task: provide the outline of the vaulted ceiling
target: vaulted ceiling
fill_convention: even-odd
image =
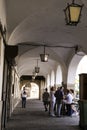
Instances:
[[[6,4],[7,21],[8,39],[8,44],[11,45],[18,45],[19,50],[18,53],[18,57],[16,57],[16,60],[18,68],[19,75],[31,75],[35,66],[37,65],[37,58],[38,60],[38,66],[40,67],[40,71],[39,75],[43,75],[46,76],[53,69],[59,64],[64,67],[67,68],[68,64],[70,61],[72,56],[75,53],[74,48],[51,47],[46,47],[46,51],[49,55],[49,59],[48,62],[44,63],[40,61],[40,54],[43,53],[43,49],[44,51],[43,45],[54,46],[59,46],[72,47],[78,45],[83,52],[87,53],[87,0],[76,0],[75,2],[79,4],[84,4],[82,11],[81,19],[79,24],[76,26],[70,26],[66,25],[65,20],[64,11],[62,11],[66,8],[67,4],[73,2],[70,0],[5,0]],[[38,44],[41,46],[34,46],[32,45],[37,45]]]

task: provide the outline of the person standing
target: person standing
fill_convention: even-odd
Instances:
[[[48,89],[46,88],[44,93],[43,94],[42,98],[43,100],[45,111],[48,111],[49,100],[49,96]]]
[[[22,93],[21,92],[22,104],[22,108],[25,108],[26,106],[26,102],[27,94],[24,86]]]
[[[55,88],[53,87],[51,87],[50,96],[50,116],[55,116],[54,111],[55,103],[55,99],[56,99],[54,95],[55,91]]]
[[[57,116],[57,117],[61,117],[61,114],[62,102],[64,96],[63,87],[61,85],[60,89],[59,87],[55,93],[56,100],[57,110],[57,114],[56,112]]]
[[[70,116],[72,115],[72,110],[71,106],[73,98],[72,93],[70,90],[67,90],[66,101],[67,111],[67,115]]]

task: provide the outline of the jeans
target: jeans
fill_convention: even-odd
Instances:
[[[57,116],[61,116],[61,114],[62,102],[61,104],[57,103]]]
[[[71,104],[67,104],[66,107],[67,105],[67,115],[69,116],[73,115],[72,114]]]
[[[22,97],[22,108],[25,108],[26,106],[26,98],[24,97]]]
[[[54,110],[55,102],[51,101],[50,104],[50,115],[54,116],[52,115],[54,115]]]

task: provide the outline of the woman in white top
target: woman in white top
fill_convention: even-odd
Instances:
[[[53,90],[55,90],[54,87],[51,87],[50,96],[50,114],[51,116],[55,116],[54,111],[55,103],[56,99],[54,95],[55,91]]]

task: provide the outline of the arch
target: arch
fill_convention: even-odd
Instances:
[[[21,89],[23,90],[23,87],[26,87],[26,89],[28,96],[29,99],[39,99],[39,87],[36,83],[32,82],[28,82],[24,84]]]
[[[63,80],[61,79],[63,79],[62,76],[62,70],[60,65],[58,65],[56,73],[56,85],[60,86]]]
[[[31,87],[30,94],[30,98],[35,99],[39,99],[39,87],[36,83],[32,82],[31,83]]]
[[[75,89],[78,93],[79,89],[79,74],[84,73],[86,73],[87,75],[87,65],[86,67],[87,63],[87,55],[85,55],[80,61],[77,68],[76,72],[75,81]]]
[[[55,74],[53,69],[51,72],[51,86],[54,86],[55,82]]]
[[[50,79],[50,75],[48,73],[47,78],[47,87],[49,92],[50,86],[50,81],[51,83]]]
[[[87,63],[87,55],[85,55],[80,61],[77,68],[76,75],[83,73],[87,73],[87,65],[86,67]]]
[[[81,53],[83,55],[80,55],[75,54],[72,59],[69,65],[68,73],[67,80],[67,88],[73,88],[75,85],[75,77],[77,68],[79,63],[85,54],[83,52],[79,52],[79,54]]]

